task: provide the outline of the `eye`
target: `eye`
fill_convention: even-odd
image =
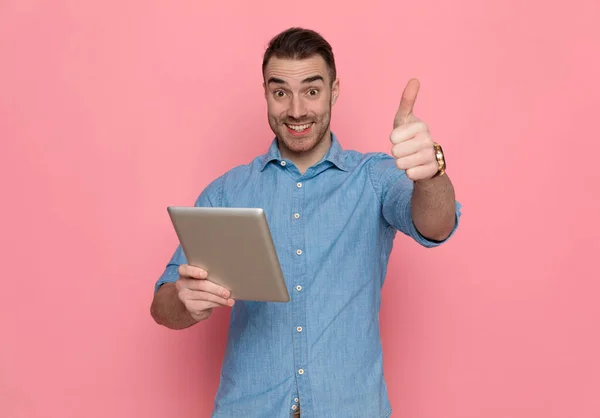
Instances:
[[[308,90],[308,95],[314,97],[318,95],[318,90],[313,88],[312,88]]]
[[[285,92],[281,90],[276,90],[274,93],[275,97],[277,98],[281,98],[285,96]]]

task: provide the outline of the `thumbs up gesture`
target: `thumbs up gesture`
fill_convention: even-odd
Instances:
[[[414,181],[430,179],[437,173],[438,167],[434,147],[434,142],[431,138],[427,124],[414,116],[413,111],[420,85],[418,80],[412,78],[407,84],[403,92],[400,104],[394,119],[394,123],[390,138],[392,145],[391,154],[396,160],[396,164],[399,169],[406,171],[407,177]]]

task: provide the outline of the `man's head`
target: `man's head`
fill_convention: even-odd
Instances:
[[[322,147],[329,141],[322,142],[330,133],[331,108],[339,95],[339,83],[337,79],[334,56],[330,44],[319,34],[311,30],[299,28],[291,28],[274,37],[265,52],[262,66],[265,92],[267,102],[269,125],[280,141],[280,146],[284,147],[283,151],[289,151],[294,154],[322,151]]]

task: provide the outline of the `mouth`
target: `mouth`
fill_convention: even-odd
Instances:
[[[294,135],[303,135],[309,132],[313,124],[312,122],[310,123],[304,124],[298,125],[300,124],[285,124],[288,129],[289,132]]]

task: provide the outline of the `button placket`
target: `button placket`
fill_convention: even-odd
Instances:
[[[295,400],[295,407],[298,408],[298,403],[297,399],[303,396],[310,396],[310,389],[307,385],[308,382],[303,377],[307,371],[306,368],[308,356],[307,349],[306,332],[307,300],[303,296],[302,290],[304,290],[307,270],[306,261],[306,250],[305,245],[306,235],[305,226],[306,218],[302,215],[304,210],[304,204],[307,188],[302,181],[296,181],[292,195],[290,216],[291,228],[290,243],[293,252],[293,264],[295,267],[294,283],[292,283],[295,290],[292,296],[292,324],[294,336],[293,338],[294,364],[296,371],[297,394],[300,395]]]

